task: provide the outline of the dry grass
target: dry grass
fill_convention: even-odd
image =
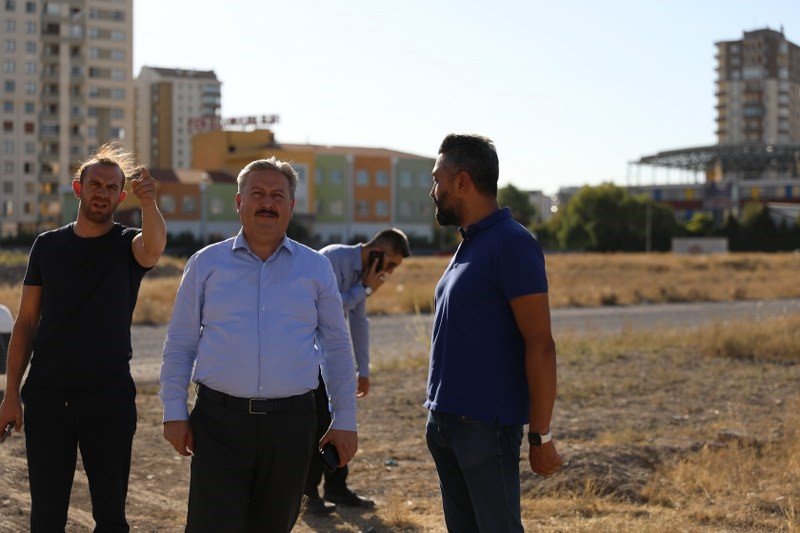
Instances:
[[[800,253],[777,254],[737,254],[702,256],[677,256],[670,254],[562,254],[547,256],[550,279],[550,299],[552,307],[620,305],[661,302],[722,301],[800,297]],[[449,261],[449,257],[410,257],[387,281],[384,287],[369,299],[368,309],[371,314],[426,313],[431,311],[435,286]],[[147,324],[168,321],[182,266],[182,260],[167,257],[161,260],[156,270],[145,278],[138,306],[147,307],[135,314],[134,322]],[[20,289],[17,281],[24,275],[24,254],[2,253],[0,257],[2,268],[14,276],[0,276],[0,301],[17,313]],[[169,283],[160,278],[174,277]]]

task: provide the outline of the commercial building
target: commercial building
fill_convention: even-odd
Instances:
[[[113,140],[132,150],[133,114],[132,47],[132,0],[68,0],[59,2],[4,0],[0,9],[2,81],[0,95],[0,237],[34,233],[57,226],[62,218],[62,192],[68,189],[75,163],[84,158],[102,144]]]
[[[221,108],[221,84],[213,70],[207,71],[143,66],[135,82],[136,105],[135,134],[135,149],[141,163],[151,167],[164,168],[189,168],[192,160],[191,135],[195,132],[195,123],[219,121]]]

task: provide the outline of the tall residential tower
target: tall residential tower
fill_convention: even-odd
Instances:
[[[213,71],[205,71],[143,66],[136,80],[136,152],[143,164],[158,168],[188,168],[192,161],[192,124],[199,120],[218,121],[221,107],[221,84]]]
[[[717,98],[717,135],[719,144],[785,144],[800,143],[800,47],[786,39],[783,32],[766,28],[744,33],[742,40],[716,42],[718,63]]]
[[[59,190],[68,187],[75,164],[104,143],[114,141],[133,149],[132,0],[90,0],[38,1],[4,0],[0,9],[0,61],[3,65],[0,98],[0,236],[33,233],[59,225],[61,207]]]

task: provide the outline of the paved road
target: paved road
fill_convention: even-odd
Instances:
[[[553,309],[552,316],[554,333],[557,341],[559,335],[573,334],[616,333],[625,330],[635,330],[699,326],[713,322],[747,319],[752,321],[785,314],[800,313],[800,299],[781,300],[722,302],[722,303],[658,304],[617,307]],[[371,341],[373,362],[381,362],[403,357],[424,356],[428,352],[432,315],[398,315],[371,317]],[[131,329],[134,354],[133,372],[138,382],[156,381],[160,368],[161,350],[167,326],[135,326]]]

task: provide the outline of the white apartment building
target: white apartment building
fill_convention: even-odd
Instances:
[[[59,225],[61,207],[59,191],[68,188],[75,165],[104,143],[114,141],[132,150],[133,114],[132,44],[133,0],[85,0],[41,1],[3,0],[0,9],[0,59],[2,71],[0,92],[0,237],[35,233]]]
[[[158,168],[190,168],[192,159],[192,145],[193,125],[198,121],[219,121],[221,105],[221,83],[213,71],[207,71],[143,66],[136,80],[136,153],[143,164]]]

